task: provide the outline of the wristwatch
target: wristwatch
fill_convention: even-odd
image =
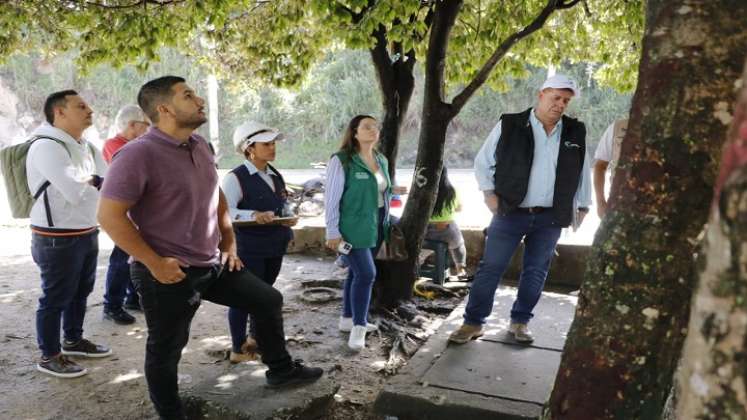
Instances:
[[[589,207],[578,207],[578,211],[583,212],[589,212]]]

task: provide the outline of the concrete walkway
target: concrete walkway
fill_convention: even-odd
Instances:
[[[377,413],[395,417],[399,420],[494,419],[534,419],[539,416],[543,405],[549,397],[559,364],[562,348],[575,311],[577,297],[554,293],[544,293],[535,311],[535,317],[529,326],[537,340],[530,346],[517,344],[507,332],[510,309],[517,290],[512,287],[501,287],[496,294],[493,313],[485,326],[485,334],[481,339],[462,345],[449,344],[447,339],[450,333],[460,326],[466,302],[455,309],[438,330],[399,373],[389,381],[376,400],[375,409]]]

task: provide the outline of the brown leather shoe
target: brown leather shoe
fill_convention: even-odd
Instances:
[[[248,337],[245,343],[241,347],[242,353],[236,353],[231,350],[229,357],[229,361],[234,364],[257,360],[259,359],[258,348],[257,342],[252,337]]]
[[[246,342],[242,345],[241,349],[243,353],[256,353],[258,350],[258,345],[256,341],[256,340],[251,337],[247,337]]]
[[[462,324],[463,325],[449,336],[449,341],[459,344],[463,344],[480,337],[483,335],[482,326],[478,325]]]

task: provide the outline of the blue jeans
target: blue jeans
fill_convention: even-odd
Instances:
[[[231,307],[228,311],[228,319],[232,342],[232,351],[240,354],[242,345],[246,342],[247,336],[247,322],[250,318],[250,337],[256,337],[256,323],[254,319],[250,317],[249,312],[243,309],[235,307]],[[243,256],[241,259],[247,270],[270,286],[274,284],[281,269],[283,256],[266,258],[264,257],[251,257]]]
[[[517,296],[511,311],[511,321],[515,323],[527,323],[533,316],[532,312],[541,295],[555,248],[562,229],[555,222],[552,210],[536,214],[528,214],[516,212],[504,216],[494,215],[487,232],[487,240],[482,262],[475,275],[464,316],[465,324],[482,325],[491,313],[496,289],[519,243],[524,240],[525,249]]]
[[[115,245],[110,255],[106,279],[106,288],[104,296],[104,310],[117,311],[121,309],[124,301],[131,302],[140,302],[130,278],[130,266],[128,262],[129,255],[120,248]]]
[[[72,236],[46,236],[32,233],[31,254],[41,273],[41,294],[36,316],[37,341],[43,357],[51,357],[60,353],[60,328],[62,323],[65,339],[72,342],[77,341],[83,337],[83,325],[87,302],[87,298],[94,286],[98,252],[98,230],[87,234]]]
[[[349,268],[348,275],[343,287],[343,317],[352,317],[354,325],[363,326],[367,325],[367,318],[371,297],[372,288],[376,277],[376,270],[374,259],[384,239],[383,221],[386,216],[386,207],[380,207],[379,212],[376,247],[372,248],[364,248],[352,249],[348,255],[341,255],[342,260]],[[398,220],[390,216],[390,222],[395,224]]]
[[[343,292],[343,317],[353,317],[353,325],[364,326],[367,324],[367,315],[369,308],[372,287],[376,276],[373,251],[378,248],[358,248],[350,250],[349,254],[342,257],[349,266],[348,277],[344,283]]]

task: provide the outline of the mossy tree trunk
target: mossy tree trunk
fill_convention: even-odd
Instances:
[[[747,245],[747,170],[745,166],[747,140],[747,72],[747,62],[741,80],[743,88],[739,98],[728,143],[724,151],[717,188],[718,206],[714,206],[698,260],[699,279],[693,300],[688,333],[677,378],[678,398],[674,418],[731,419],[747,419]],[[720,185],[727,179],[726,186]]]
[[[739,77],[747,43],[747,2],[736,0],[716,2],[677,0],[649,0],[639,79],[630,114],[630,125],[623,143],[621,162],[612,185],[610,209],[595,238],[581,291],[576,315],[567,339],[556,381],[544,419],[660,419],[686,332],[694,274],[693,253],[708,212],[718,153],[726,132],[735,80]]]
[[[701,272],[698,287],[694,297],[688,336],[684,346],[682,366],[678,374],[679,394],[675,418],[690,419],[747,419],[747,245],[747,172],[743,168],[724,190],[720,207],[708,226],[703,247],[703,254],[699,259]]]

